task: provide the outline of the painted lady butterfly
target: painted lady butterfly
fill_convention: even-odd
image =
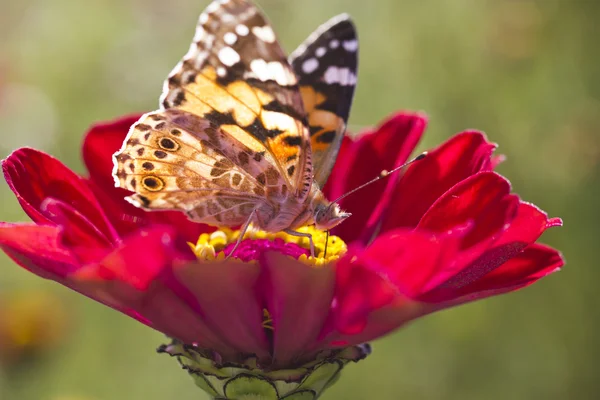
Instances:
[[[350,215],[326,199],[320,189],[325,183],[332,169],[343,138],[356,82],[358,43],[354,26],[346,14],[335,17],[319,28],[287,59],[270,25],[260,11],[249,0],[221,0],[212,2],[201,15],[190,49],[165,82],[159,110],[144,115],[130,130],[119,152],[114,155],[114,176],[116,185],[136,193],[127,200],[137,206],[152,210],[181,210],[192,220],[217,226],[243,226],[242,233],[250,224],[269,232],[284,231],[295,236],[308,236],[293,230],[305,225],[315,224],[318,229],[330,230]]]

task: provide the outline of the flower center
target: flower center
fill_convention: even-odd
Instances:
[[[310,240],[306,237],[295,236],[282,232],[274,233],[253,229],[248,229],[239,245],[235,248],[240,234],[240,230],[234,230],[224,227],[210,234],[206,233],[200,235],[196,244],[189,243],[190,247],[199,260],[221,260],[228,256],[239,259],[245,262],[257,260],[264,251],[276,251],[294,258],[309,265],[319,266],[336,260],[347,251],[347,247],[343,240],[336,236],[329,235],[325,232],[318,230],[313,226],[306,226],[298,229],[297,232],[311,234],[315,249],[315,257],[310,256]]]

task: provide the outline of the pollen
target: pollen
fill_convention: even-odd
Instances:
[[[228,228],[221,228],[221,229],[209,234],[210,233],[204,233],[200,235],[196,243],[197,244],[187,243],[198,259],[207,261],[220,260],[224,259],[225,255],[223,251],[225,248],[231,241],[233,237],[234,231]],[[238,234],[235,236],[239,236],[239,232]]]
[[[344,241],[338,237],[319,230],[312,226],[305,226],[296,230],[300,233],[311,235],[315,248],[315,257],[310,256],[310,241],[308,237],[291,235],[283,232],[273,233],[251,228],[246,231],[238,249],[244,249],[247,253],[248,249],[252,250],[254,243],[257,255],[262,250],[276,251],[283,246],[296,245],[299,251],[297,259],[305,264],[313,266],[321,266],[333,262],[346,253],[347,247]],[[191,249],[199,260],[207,261],[224,260],[227,252],[232,250],[239,238],[240,231],[223,227],[214,232],[201,234],[196,243],[188,243]],[[238,250],[231,256],[236,259]],[[290,255],[290,251],[281,253]],[[251,260],[257,257],[250,257]]]

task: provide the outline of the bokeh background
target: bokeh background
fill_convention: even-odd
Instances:
[[[337,13],[348,12],[355,18],[361,40],[359,84],[351,117],[352,131],[375,124],[395,109],[424,110],[430,117],[430,127],[419,148],[433,147],[456,132],[469,128],[483,129],[509,159],[499,168],[511,181],[516,192],[566,222],[564,228],[551,229],[541,240],[562,250],[569,262],[564,270],[525,290],[453,309],[423,319],[375,343],[373,356],[347,368],[340,382],[324,396],[329,399],[462,399],[596,399],[600,391],[599,356],[600,302],[598,298],[599,267],[600,129],[600,2],[589,0],[301,0],[263,0],[258,2],[266,10],[285,48],[291,52],[315,27]],[[79,143],[89,124],[128,113],[155,109],[164,77],[186,51],[198,16],[209,0],[21,0],[0,0],[0,156],[20,146],[32,146],[50,152],[83,174]],[[0,260],[0,319],[9,331],[0,342],[0,400],[51,400],[200,399],[205,398],[173,359],[153,352],[165,337],[122,315],[24,271],[2,256]],[[26,218],[6,185],[2,182],[0,220],[18,221]]]

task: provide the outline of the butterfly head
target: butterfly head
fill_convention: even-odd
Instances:
[[[329,230],[338,225],[352,214],[342,211],[337,203],[325,204],[321,203],[317,204],[314,210],[314,220],[316,228],[320,230]]]

